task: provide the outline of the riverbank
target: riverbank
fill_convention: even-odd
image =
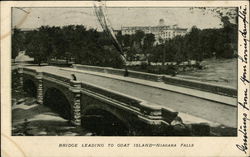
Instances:
[[[212,83],[214,84],[230,86],[230,87],[237,88],[237,58],[232,58],[234,59],[207,59],[203,61],[199,64],[195,64],[193,61],[191,65],[188,65],[187,63],[179,65],[173,64],[163,65],[165,66],[159,65],[152,65],[148,66],[145,62],[145,64],[143,64],[135,66],[129,66],[127,69],[141,72],[145,72],[155,74],[160,74],[171,75],[179,78],[183,78],[191,80],[195,80],[203,82]]]
[[[193,71],[186,72],[182,72],[176,77],[184,78],[192,80],[196,80],[204,82],[212,83],[216,84],[229,86],[235,88],[237,88],[238,81],[237,77],[238,75],[237,58],[232,58],[234,59],[209,59],[205,60],[202,62],[201,63],[202,66],[206,68],[202,69],[198,69]]]

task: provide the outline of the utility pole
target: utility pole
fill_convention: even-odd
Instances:
[[[125,68],[124,76],[128,76],[129,74],[127,66],[127,61],[122,48],[114,33],[113,28],[112,28],[110,23],[107,17],[107,15],[106,10],[105,12],[106,7],[104,3],[100,1],[99,0],[97,4],[94,3],[94,5],[95,13],[100,24],[106,34],[113,42],[114,47],[117,49],[120,54],[120,57],[123,62],[124,70]]]

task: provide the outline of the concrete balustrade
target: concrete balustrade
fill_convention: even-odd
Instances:
[[[46,77],[53,78],[63,82],[70,83],[70,79],[69,78],[60,76],[45,72],[43,72],[43,75]]]
[[[129,70],[129,77],[141,79],[158,82],[163,82],[167,84],[170,84],[185,87],[199,90],[213,93],[232,97],[237,97],[237,89],[230,87],[222,85],[216,85],[211,83],[207,83],[199,81],[183,79],[183,78],[174,77],[166,75],[160,75],[141,72],[140,72]],[[99,72],[117,75],[122,76],[124,75],[124,69],[118,69],[106,67],[100,67],[85,65],[81,65],[75,64],[74,63],[73,68],[80,70]]]
[[[237,90],[231,87],[215,85],[214,84],[197,81],[193,80],[189,80],[175,77],[167,76],[166,75],[162,77],[164,83],[169,84],[177,85],[190,88],[196,89],[200,90],[217,94],[234,97],[237,97]]]
[[[124,76],[125,69],[118,69],[107,67],[97,67],[93,66],[83,65],[74,64],[73,66],[75,69],[84,70],[90,71],[99,72],[110,74],[118,75],[120,76]],[[135,78],[148,80],[152,81],[156,81],[157,82],[162,81],[162,76],[164,75],[159,75],[147,73],[140,72],[134,71],[129,70],[129,77]]]

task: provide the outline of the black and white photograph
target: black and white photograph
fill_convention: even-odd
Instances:
[[[139,156],[143,157],[188,156],[214,156],[218,157],[235,156],[244,157],[249,156],[249,124],[250,118],[249,87],[249,1],[243,1],[138,1],[53,1],[7,1],[1,2],[1,144],[1,157],[81,157],[90,156],[96,157]]]
[[[236,7],[107,7],[104,1],[93,2],[93,7],[64,8],[56,7],[12,7],[11,55],[12,59],[12,87],[12,135],[17,136],[237,136],[237,40],[238,28]]]

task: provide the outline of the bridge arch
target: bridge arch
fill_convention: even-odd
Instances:
[[[107,136],[112,135],[123,136],[127,135],[131,133],[131,126],[128,120],[127,120],[116,110],[105,105],[100,105],[98,104],[94,105],[89,105],[83,108],[82,115],[82,124],[85,129],[93,131],[98,135],[103,135]]]
[[[54,111],[56,112],[62,117],[69,120],[71,119],[71,107],[70,102],[67,98],[65,94],[60,90],[56,88],[52,87],[50,88],[48,88],[45,92],[43,100],[44,101],[44,105],[49,107]]]
[[[37,87],[33,80],[29,79],[25,79],[27,80],[24,80],[23,85],[23,90],[25,91],[28,96],[32,97],[36,97],[37,95]]]

